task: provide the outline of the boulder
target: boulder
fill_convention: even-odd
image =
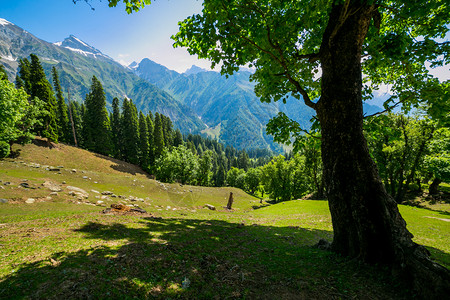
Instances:
[[[72,186],[69,186],[65,187],[69,190],[69,194],[72,195],[80,196],[84,198],[88,198],[89,196],[89,194],[84,190],[80,188]]]
[[[209,204],[205,204],[204,207],[209,209],[212,210],[216,210],[215,206]]]
[[[58,192],[62,191],[62,188],[57,184],[50,181],[46,181],[41,185],[47,188],[51,191],[54,192]]]
[[[104,191],[100,194],[105,195],[111,195],[114,193],[110,191]]]
[[[4,199],[0,198],[0,203],[7,203],[10,201],[8,199]]]
[[[35,203],[35,199],[33,198],[28,198],[25,202],[25,203],[30,204]]]
[[[24,188],[31,188],[29,184],[27,182],[23,182],[18,185]]]

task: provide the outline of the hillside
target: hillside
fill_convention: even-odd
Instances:
[[[139,63],[135,62],[129,66],[137,75],[165,91],[179,101],[192,109],[208,127],[201,132],[218,139],[223,143],[231,145],[239,149],[260,148],[269,148],[282,153],[282,147],[273,141],[272,136],[267,136],[265,128],[269,120],[280,112],[284,113],[290,118],[298,122],[302,128],[309,129],[311,125],[311,118],[315,115],[314,111],[299,100],[289,96],[285,104],[281,102],[271,103],[262,103],[254,92],[255,83],[250,81],[251,72],[247,70],[242,70],[228,77],[224,76],[217,72],[209,71],[193,66],[183,74],[178,73],[148,59],[144,59]],[[367,115],[382,110],[377,106],[364,103],[364,111]]]
[[[49,148],[44,141],[37,140],[32,144],[24,146],[14,145],[16,158],[0,160],[0,256],[0,298],[44,298],[48,299],[75,298],[155,298],[210,299],[215,298],[280,299],[410,299],[415,296],[399,283],[392,280],[392,274],[379,267],[366,265],[313,247],[319,239],[331,240],[333,232],[327,201],[297,200],[271,205],[248,195],[238,189],[194,187],[160,183],[135,166],[62,144]],[[400,210],[417,242],[426,246],[438,262],[450,267],[448,207],[440,207],[441,212],[410,207],[400,206]],[[143,208],[148,213],[101,213],[111,203],[122,203]],[[230,191],[235,194],[234,211],[223,209]],[[88,195],[76,194],[74,187],[83,189]],[[216,205],[215,211],[203,207],[206,203]]]
[[[71,100],[83,101],[91,85],[91,79],[94,75],[101,81],[105,91],[107,100],[107,105],[110,109],[113,97],[117,97],[121,100],[125,97],[131,98],[136,104],[138,109],[145,113],[149,111],[162,113],[170,117],[177,128],[186,133],[201,131],[206,127],[190,108],[177,101],[167,93],[147,81],[141,79],[130,70],[81,40],[71,35],[63,41],[55,44],[49,43],[38,38],[21,28],[1,18],[0,27],[0,52],[1,62],[9,74],[10,80],[14,81],[18,66],[18,59],[27,57],[32,53],[36,54],[40,59],[48,78],[50,78],[51,67],[55,66],[60,75],[60,81],[66,96],[70,90]]]
[[[111,191],[122,199],[139,198],[146,199],[140,205],[146,206],[165,204],[172,202],[174,206],[187,207],[204,206],[206,199],[213,200],[209,204],[221,206],[226,205],[230,191],[243,200],[241,209],[247,209],[259,201],[236,188],[213,188],[161,183],[148,178],[152,177],[136,166],[125,162],[77,148],[60,144],[55,145],[50,149],[45,141],[38,139],[32,143],[24,146],[14,145],[12,150],[18,155],[18,159],[0,161],[0,177],[3,182],[12,182],[9,187],[1,190],[2,198],[15,198],[19,194],[23,193],[20,201],[25,201],[25,197],[29,197],[44,201],[49,194],[41,185],[46,181],[50,181],[61,187],[64,191],[56,198],[60,200],[76,201],[73,197],[68,196],[65,187],[74,186],[86,190],[89,195],[82,203],[95,204],[100,194],[88,191],[93,190],[98,192]],[[15,189],[22,182],[26,182],[37,189]],[[45,170],[54,166],[59,171],[51,171]],[[238,209],[240,204],[236,203]],[[108,199],[112,201],[116,199]]]
[[[206,71],[195,66],[182,74],[173,71],[148,59],[143,59],[139,64],[134,63],[131,67],[137,75],[164,90],[176,99],[192,109],[209,128],[203,132],[219,139],[223,143],[232,145],[238,149],[261,148],[269,147],[276,151],[281,151],[280,145],[273,142],[273,138],[265,133],[265,127],[268,121],[280,111],[284,112],[290,117],[298,122],[305,128],[309,128],[311,119],[314,114],[313,110],[294,99],[289,98],[286,105],[279,103],[261,103],[254,93],[254,83],[249,81],[250,71],[241,71],[227,78],[218,72]]]

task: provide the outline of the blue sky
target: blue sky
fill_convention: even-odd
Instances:
[[[177,23],[190,15],[201,12],[202,0],[158,0],[154,1],[139,12],[128,15],[125,11],[124,4],[120,3],[116,8],[109,8],[107,0],[94,0],[90,3],[96,10],[92,10],[83,0],[74,5],[73,0],[0,0],[0,17],[5,19],[26,30],[39,38],[53,43],[62,40],[72,34],[120,62],[128,64],[134,61],[138,62],[146,57],[179,72],[183,72],[194,64],[204,68],[209,68],[210,64],[207,60],[197,60],[195,56],[190,56],[184,48],[173,49],[170,36],[176,33],[178,28]]]
[[[153,0],[151,5],[146,7],[137,13],[127,14],[123,3],[114,8],[108,8],[108,0],[90,0],[94,10],[82,0],[75,4],[70,0],[0,0],[0,17],[5,19],[19,26],[38,37],[49,42],[55,42],[60,41],[72,34],[123,64],[130,64],[133,60],[138,62],[146,57],[179,72],[183,72],[194,64],[203,68],[209,68],[210,64],[207,60],[199,60],[194,56],[190,56],[184,48],[173,49],[170,37],[178,31],[178,22],[193,14],[201,12],[203,0]],[[431,72],[442,80],[446,80],[450,78],[449,66],[445,66]]]

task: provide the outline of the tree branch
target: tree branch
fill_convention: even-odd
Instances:
[[[277,51],[279,56],[275,55],[272,51],[266,49],[259,45],[254,41],[247,37],[245,30],[232,21],[232,16],[228,15],[230,21],[227,25],[231,26],[236,29],[239,36],[247,42],[255,47],[264,53],[268,54],[270,56],[282,66],[285,71],[284,75],[288,80],[296,89],[302,96],[305,104],[315,110],[317,105],[313,102],[312,102],[308,94],[298,81],[293,78],[289,71],[283,51],[277,42],[274,42],[271,35],[271,31],[270,26],[266,24],[267,40],[270,46],[273,50]],[[251,1],[254,7],[253,10],[260,14],[264,17],[264,12],[259,8],[255,2]],[[228,11],[226,5],[222,0],[222,4],[225,11]],[[313,54],[307,56],[310,58],[314,55]],[[276,75],[277,76],[281,76],[280,74]]]
[[[364,115],[363,117],[364,119],[372,117],[378,115],[380,115],[386,112],[390,111],[396,107],[403,102],[400,101],[398,102],[384,110],[370,115]]]

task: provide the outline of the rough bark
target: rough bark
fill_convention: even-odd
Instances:
[[[434,179],[430,186],[429,187],[429,194],[434,195],[438,194],[439,192],[439,185],[442,181],[442,180],[438,178],[434,178]]]
[[[377,8],[373,5],[367,5],[362,1],[346,1],[346,4],[333,7],[321,47],[322,83],[322,95],[317,106],[317,114],[321,124],[322,134],[322,155],[327,195],[333,224],[334,238],[331,247],[336,252],[371,263],[383,263],[391,266],[401,275],[411,276],[409,280],[422,297],[444,295],[449,292],[449,271],[431,261],[425,248],[412,242],[412,235],[406,228],[406,223],[400,214],[394,199],[388,195],[380,179],[377,168],[370,156],[366,140],[363,135],[362,84],[361,59],[362,45],[371,19]]]

